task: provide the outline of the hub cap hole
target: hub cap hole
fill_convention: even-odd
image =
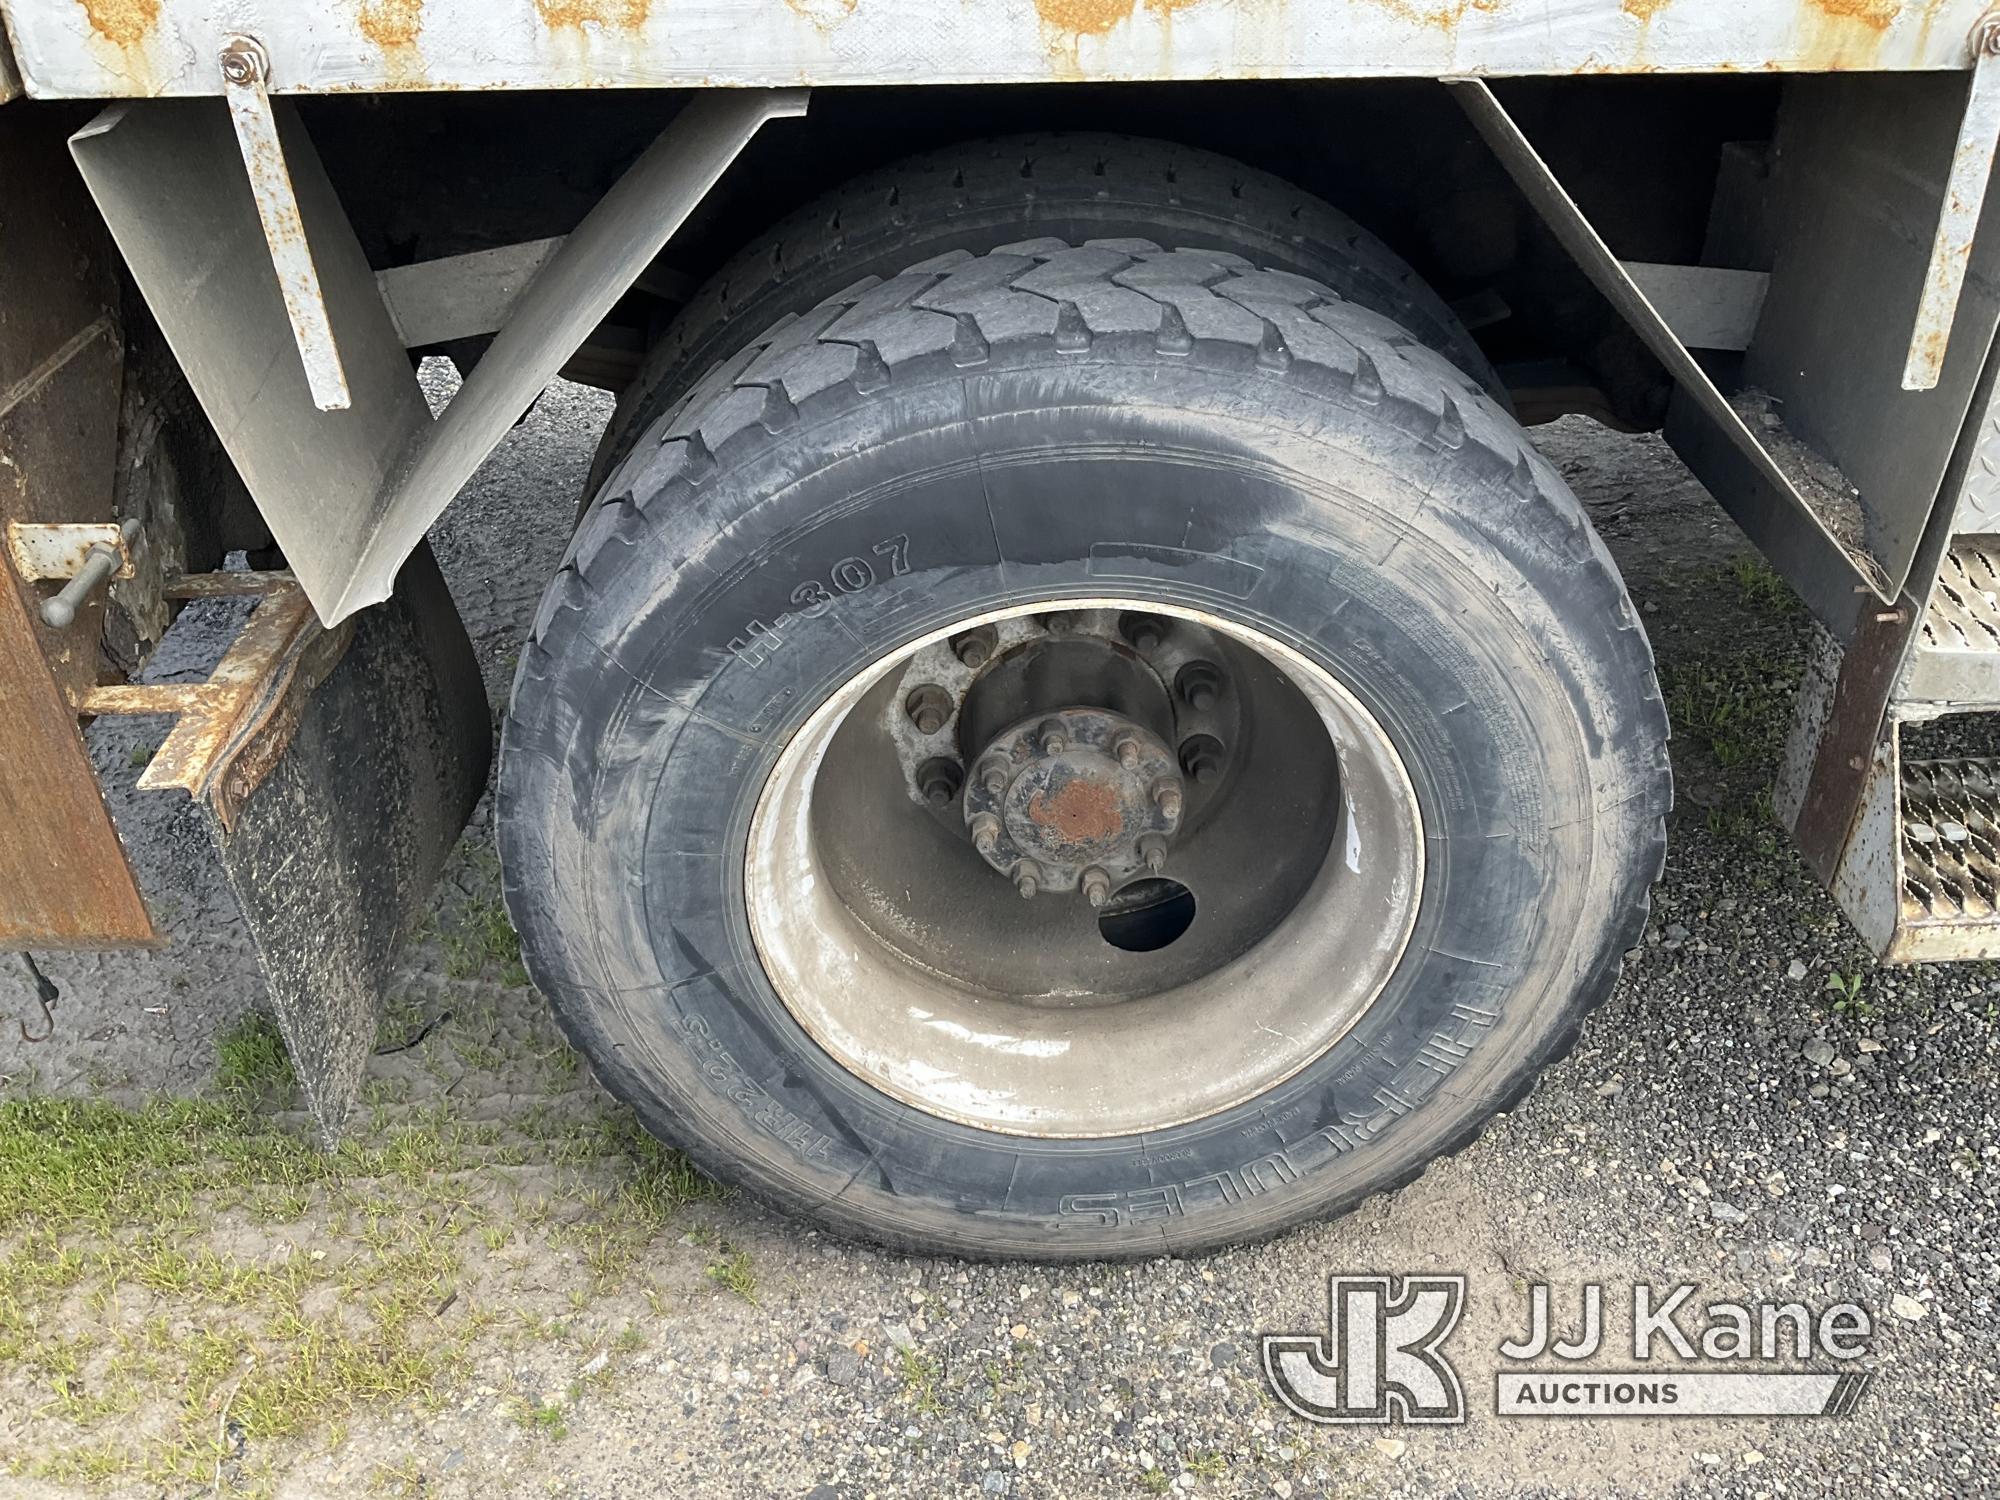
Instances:
[[[1104,906],[1097,917],[1101,936],[1112,946],[1128,952],[1153,952],[1169,946],[1186,932],[1195,918],[1196,902],[1191,890],[1175,880],[1157,877],[1140,879],[1123,887]]]

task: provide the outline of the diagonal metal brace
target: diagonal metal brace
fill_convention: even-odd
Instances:
[[[277,156],[294,197],[300,234],[273,233],[265,195],[234,170],[239,128],[205,100],[157,100],[115,105],[71,138],[71,152],[149,305],[306,595],[329,625],[390,596],[400,570],[443,509],[639,276],[766,121],[803,114],[808,94],[792,88],[703,92],[667,121],[656,140],[537,270],[510,307],[496,338],[443,413],[433,420],[375,276],[297,113],[279,99],[269,113]],[[281,292],[268,267],[295,238],[302,270]],[[330,409],[328,383],[343,378],[347,410]]]
[[[1602,238],[1483,80],[1471,78],[1446,80],[1478,132],[1587,277],[1611,303],[1711,426],[1755,473],[1796,524],[1789,535],[1813,549],[1815,566],[1848,575],[1885,604],[1894,604],[1897,591],[1874,560],[1839,539],[1755,435]],[[1768,552],[1766,529],[1738,514],[1737,519]]]

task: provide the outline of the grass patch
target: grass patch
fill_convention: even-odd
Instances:
[[[939,1415],[942,1410],[938,1387],[942,1372],[937,1361],[913,1347],[899,1348],[900,1374],[905,1394],[916,1411],[925,1415]]]
[[[441,1105],[410,1108],[326,1153],[298,1127],[254,1107],[276,1081],[268,1033],[233,1033],[225,1096],[124,1107],[101,1100],[29,1096],[0,1100],[0,1390],[33,1414],[12,1449],[0,1450],[0,1472],[80,1484],[140,1482],[179,1491],[213,1483],[221,1463],[226,1494],[259,1484],[243,1445],[267,1466],[275,1444],[313,1439],[366,1405],[444,1400],[469,1374],[476,1342],[503,1329],[602,1342],[585,1316],[682,1209],[722,1192],[675,1153],[642,1134],[629,1113],[568,1116],[559,1145],[567,1162],[529,1212],[513,1213],[506,1172],[486,1165],[491,1123],[457,1119]],[[749,1256],[723,1248],[717,1282],[755,1300]],[[552,1251],[574,1249],[583,1269],[564,1286],[545,1286]],[[559,1437],[565,1406],[529,1413],[529,1426]],[[518,1261],[481,1252],[532,1240]],[[523,1304],[560,1299],[560,1318]]]
[[[1197,1478],[1211,1481],[1224,1477],[1229,1469],[1225,1455],[1215,1451],[1205,1450],[1190,1454],[1184,1461],[1184,1467]]]
[[[34,1097],[0,1100],[0,1224],[60,1236],[78,1230],[108,1232],[115,1224],[158,1223],[187,1217],[196,1194],[232,1186],[295,1186],[325,1173],[319,1154],[299,1138],[256,1123],[228,1104],[194,1100],[156,1100],[135,1111],[99,1100]]]
[[[561,1403],[534,1400],[519,1400],[513,1415],[520,1426],[554,1440],[559,1440],[567,1436],[567,1410]]]
[[[1758,613],[1774,620],[1791,620],[1803,617],[1806,612],[1803,604],[1791,587],[1759,554],[1745,553],[1737,556],[1729,566],[1730,572],[1747,603]]]
[[[219,1039],[216,1078],[217,1089],[227,1096],[250,1100],[278,1097],[292,1088],[295,1078],[290,1058],[274,1018],[265,1012],[253,1011],[245,1014]]]
[[[496,899],[472,903],[455,924],[440,930],[447,974],[454,978],[472,978],[492,975],[508,986],[523,986],[529,981],[520,957],[519,939],[502,905]]]
[[[723,1244],[719,1245],[721,1256],[706,1267],[706,1274],[710,1279],[753,1305],[757,1304],[757,1282],[749,1253]]]
[[[1662,674],[1668,709],[1675,732],[1705,745],[1719,766],[1727,769],[1753,762],[1774,762],[1782,748],[1801,673],[1797,663],[1768,662],[1752,658],[1699,658],[1670,667]]]
[[[1858,970],[1848,973],[1836,972],[1828,976],[1824,988],[1833,994],[1832,1011],[1851,1020],[1869,1021],[1875,1019],[1880,1013],[1878,1006],[1863,992],[1868,977],[1865,971]]]
[[[493,978],[510,987],[526,986],[529,977],[521,960],[519,939],[502,902],[495,896],[469,896],[457,910],[439,918],[438,931],[447,976],[458,979]]]

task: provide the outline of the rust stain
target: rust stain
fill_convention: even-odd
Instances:
[[[1074,36],[1105,34],[1130,17],[1135,8],[1136,0],[1035,0],[1037,12],[1045,24]]]
[[[1104,35],[1131,17],[1142,0],[1035,0],[1036,11],[1045,25],[1074,37]],[[1204,0],[1143,0],[1144,7],[1164,20],[1176,12],[1200,3]]]
[[[1857,22],[1878,32],[1886,30],[1901,14],[1903,0],[1810,0],[1814,7],[1826,15]]]
[[[1505,0],[1441,0],[1437,3],[1426,4],[1419,0],[1369,0],[1381,8],[1412,24],[1434,28],[1446,32],[1456,31],[1470,13],[1492,14],[1504,8]]]
[[[358,23],[360,30],[373,44],[387,52],[408,48],[414,44],[423,26],[423,0],[360,0]]]
[[[1643,23],[1649,23],[1670,4],[1672,0],[1621,0],[1621,8],[1624,13],[1633,17]]]
[[[1090,75],[1081,55],[1084,39],[1103,37],[1131,19],[1141,5],[1158,19],[1161,31],[1161,55],[1171,73],[1172,19],[1176,12],[1204,3],[1229,3],[1229,0],[1034,0],[1047,48],[1052,76],[1062,80],[1083,81]]]
[[[830,30],[852,16],[857,8],[858,0],[785,0],[787,7],[822,31]]]
[[[162,0],[79,0],[93,31],[121,48],[129,48],[145,41],[158,23]]]
[[[534,0],[535,8],[544,25],[552,29],[566,28],[580,30],[589,27],[635,30],[646,24],[652,0]]]
[[[1037,792],[1030,800],[1026,812],[1032,821],[1055,832],[1067,843],[1095,842],[1115,838],[1123,832],[1124,826],[1117,789],[1111,785],[1085,777],[1072,777],[1052,794]]]

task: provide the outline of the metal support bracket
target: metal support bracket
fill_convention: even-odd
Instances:
[[[137,783],[139,790],[183,789],[211,806],[224,827],[290,740],[286,725],[296,723],[297,705],[341,658],[352,638],[351,622],[323,629],[300,587],[288,572],[203,574],[168,582],[167,596],[182,599],[254,596],[258,600],[245,625],[206,681],[197,683],[103,685],[88,692],[79,707],[85,716],[175,714],[177,723],[151,758]],[[255,742],[259,753],[246,758],[244,749]]]
[[[798,89],[711,90],[690,102],[532,276],[484,356],[441,416],[433,421],[376,280],[307,135],[282,99],[273,109],[274,132],[296,196],[298,242],[311,250],[331,349],[337,346],[350,398],[349,410],[328,411],[287,346],[294,343],[293,300],[273,279],[261,199],[227,163],[239,154],[229,119],[204,100],[160,100],[114,106],[72,138],[71,151],[135,279],[304,590],[323,620],[333,623],[389,596],[400,568],[446,505],[651,262],[765,121],[804,113],[808,94]]]
[[[1833,571],[1851,579],[1886,604],[1894,604],[1897,588],[1867,552],[1839,537],[1756,436],[1601,237],[1482,79],[1447,80],[1478,131],[1586,276],[1611,303],[1685,393],[1713,433],[1721,437],[1783,509],[1780,515],[1744,509],[1732,510],[1739,524],[1772,556],[1794,553],[1801,570]]]
[[[376,281],[404,346],[414,348],[497,332],[506,323],[523,292],[563,242],[559,237],[523,242],[377,271]]]
[[[322,411],[345,410],[350,406],[350,394],[272,108],[268,90],[269,61],[263,47],[253,38],[235,37],[224,46],[218,59],[225,95],[259,219],[315,406]]]
[[[1938,384],[1970,258],[1971,249],[2000,140],[2000,16],[1988,14],[1974,31],[1972,76],[1952,157],[1901,384],[1904,390],[1931,390]]]
[[[110,548],[116,559],[116,567],[109,576],[126,580],[134,575],[133,550],[123,527],[116,521],[63,523],[11,521],[5,527],[8,555],[18,576],[25,582],[75,579],[95,548]]]

